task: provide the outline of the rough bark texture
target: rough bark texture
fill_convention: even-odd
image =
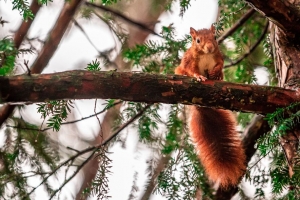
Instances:
[[[158,102],[174,104],[174,103],[193,104],[217,108],[222,108],[247,112],[254,112],[262,114],[273,112],[279,107],[284,107],[292,103],[300,100],[298,92],[277,87],[237,84],[221,81],[214,81],[210,80],[200,83],[193,78],[175,75],[156,75],[152,74],[108,71],[106,72],[92,72],[80,70],[71,71],[49,74],[41,74],[0,77],[0,102],[38,102],[50,100],[67,99],[89,99],[96,98],[107,99],[109,98],[130,101],[154,103]]]
[[[299,60],[300,56],[300,22],[299,24],[300,17],[299,0],[289,0],[285,1],[277,0],[246,0],[251,6],[271,21],[271,29],[270,39],[272,46],[274,60],[279,86],[288,89],[293,89],[297,91],[299,90],[300,64]],[[289,166],[289,173],[291,177],[293,174],[293,170],[296,150],[299,144],[298,138],[300,137],[299,125],[293,131],[289,132],[279,140],[282,146]],[[229,199],[237,192],[237,188],[231,188],[227,191],[218,191],[217,194],[216,199]],[[253,148],[246,148],[247,156],[251,155],[254,150]],[[249,138],[248,140],[254,142],[253,138]],[[254,144],[248,144],[249,147]],[[250,135],[250,131],[248,135]]]
[[[246,0],[251,6],[279,27],[287,34],[289,39],[294,40],[300,41],[299,37],[300,35],[300,25],[299,21],[300,19],[299,0],[288,0],[290,1],[284,0],[286,1],[278,0]]]
[[[275,61],[276,70],[278,78],[279,86],[288,89],[293,89],[299,91],[300,81],[300,61],[299,63],[300,55],[300,49],[299,42],[291,40],[290,36],[285,33],[284,31],[274,24],[273,24],[271,28],[271,39],[273,46],[273,53]],[[285,135],[280,138],[280,143],[283,149],[289,168],[289,175],[291,178],[294,173],[294,167],[296,159],[297,154],[296,153],[299,145],[300,131],[300,126],[298,125],[294,130],[288,131]]]
[[[147,27],[153,31],[155,25],[159,16],[164,10],[164,5],[167,1],[160,1],[158,5],[154,2],[157,0],[149,0],[142,3],[138,0],[132,0],[129,7],[127,4],[129,2],[119,1],[116,5],[117,9],[120,13],[124,14],[129,18],[134,20],[142,24],[147,25],[151,24],[152,25]],[[98,144],[110,137],[112,133],[112,126],[115,120],[119,114],[119,110],[122,105],[117,105],[113,109],[109,109],[106,113],[101,123],[101,129],[94,142],[90,144]],[[128,25],[128,38],[125,46],[134,46],[134,44],[142,44],[150,32],[146,31],[135,24],[131,24],[127,21],[123,19],[123,20],[117,17],[116,19],[117,23],[124,25]],[[77,195],[76,199],[86,199],[81,194],[84,189],[90,184],[92,180],[95,176],[98,168],[98,159],[93,159],[83,168],[83,172],[85,176],[83,183]],[[125,69],[130,69],[130,63],[125,63],[121,54],[119,54],[115,60],[116,65],[119,71],[123,71]],[[152,5],[156,8],[154,10]],[[88,2],[85,3],[88,4]]]
[[[18,30],[16,32],[14,36],[14,40],[15,48],[18,49],[19,49],[24,38],[26,36],[29,29],[30,28],[33,21],[29,19],[28,21],[23,21],[20,26]],[[0,127],[1,127],[3,123],[12,113],[15,107],[14,105],[10,105],[4,104],[0,109]],[[33,0],[31,5],[30,8],[30,9],[35,16],[37,16],[36,15],[40,9],[41,6],[39,5],[37,0]]]

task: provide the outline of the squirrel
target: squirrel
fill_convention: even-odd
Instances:
[[[246,157],[240,137],[236,129],[236,121],[235,117],[231,111],[197,106],[191,106],[189,127],[191,136],[195,144],[195,148],[199,156],[201,162],[210,180],[218,184],[223,188],[227,188],[238,184],[246,169]],[[206,81],[207,79],[218,80],[223,80],[223,72],[222,72],[224,61],[216,40],[215,39],[215,27],[212,25],[210,29],[202,29],[197,31],[191,27],[190,29],[190,33],[192,37],[192,45],[185,53],[179,66],[175,70],[175,74],[184,75],[194,77],[199,81]]]

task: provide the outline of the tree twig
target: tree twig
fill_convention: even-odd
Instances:
[[[24,39],[25,35],[26,36],[29,29],[33,21],[33,20],[30,19],[26,21],[24,20],[23,19],[22,23],[19,28],[17,32],[16,32],[14,36],[14,40],[15,48],[18,50],[21,44]],[[31,10],[34,15],[35,17],[36,15],[41,7],[41,6],[38,2],[38,0],[33,0],[31,4],[29,9]]]
[[[91,7],[103,10],[107,12],[113,13],[112,14],[117,16],[125,21],[138,27],[142,29],[143,30],[147,31],[154,35],[158,36],[162,38],[162,36],[151,29],[149,28],[145,25],[128,17],[124,15],[118,11],[112,9],[108,7],[101,5],[97,5],[93,3],[87,2],[85,2],[86,5]]]
[[[296,3],[291,3],[290,1],[274,0],[270,1],[256,0],[245,0],[245,2],[248,2],[250,6],[259,11],[264,17],[268,18],[271,22],[275,24],[283,30],[289,39],[296,40],[299,45],[300,23],[295,23],[295,19],[299,19],[300,17],[300,13],[298,9],[295,4]]]
[[[224,65],[224,68],[226,68],[236,65],[241,62],[241,61],[247,57],[254,51],[264,38],[268,30],[269,23],[268,20],[264,28],[263,32],[256,42],[249,50],[249,51],[242,56],[238,59],[226,65]]]
[[[52,199],[56,193],[62,189],[62,187],[66,185],[79,171],[93,156],[97,150],[108,144],[111,140],[115,137],[126,127],[134,121],[144,113],[151,105],[151,104],[146,105],[141,111],[134,116],[124,124],[117,129],[109,138],[100,144],[99,145],[90,147],[78,152],[77,153],[66,160],[59,165],[51,172],[35,187],[27,194],[29,196],[40,186],[44,183],[53,175],[63,166],[70,162],[72,162],[78,157],[84,154],[92,151],[91,155],[86,159],[66,181],[52,194],[50,199]]]
[[[57,192],[58,192],[71,180],[77,175],[80,170],[84,167],[86,163],[88,163],[91,158],[92,160],[92,158],[96,152],[97,150],[98,149],[94,149],[90,156],[79,166],[77,168],[70,177],[67,178],[64,182],[58,189],[54,190],[49,199],[50,200],[55,196]]]
[[[228,36],[232,35],[232,33],[233,33],[249,19],[255,12],[256,11],[252,8],[250,8],[236,23],[228,30],[220,36],[217,40],[218,44],[222,43]]]
[[[88,119],[96,116],[103,113],[108,110],[108,109],[117,105],[123,102],[124,101],[119,101],[115,103],[110,107],[108,108],[106,107],[102,109],[102,110],[98,112],[93,114],[86,117],[82,117],[81,119],[74,120],[66,122],[62,122],[61,125],[73,124],[74,123]],[[50,129],[53,129],[51,128],[38,129],[30,128],[25,128],[27,127],[21,128],[16,126],[6,125],[8,127],[13,128],[17,128],[26,130],[41,131],[41,132],[46,131]]]

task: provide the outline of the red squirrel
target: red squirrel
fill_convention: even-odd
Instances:
[[[189,125],[192,138],[201,162],[207,174],[209,179],[218,184],[223,188],[226,188],[238,184],[246,169],[246,159],[244,150],[238,133],[236,130],[236,120],[232,112],[227,110],[209,108],[197,106],[191,106],[190,121]],[[180,64],[175,70],[175,74],[185,75],[194,77],[199,81],[205,81],[208,79],[219,80],[223,80],[223,74],[222,70],[224,61],[216,40],[215,39],[215,27],[212,25],[210,29],[202,29],[197,31],[190,27],[190,33],[192,37],[192,45],[185,53]]]

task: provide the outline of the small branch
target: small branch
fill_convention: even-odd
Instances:
[[[14,40],[15,48],[18,49],[19,49],[21,44],[29,29],[33,21],[34,20],[29,19],[28,21],[24,21],[23,19],[22,23],[19,28],[14,35]],[[4,104],[0,109],[0,128],[2,125],[11,114],[16,106],[14,105],[10,105]],[[39,5],[37,0],[33,0],[31,4],[30,9],[35,16],[38,12],[41,6]]]
[[[147,109],[151,107],[150,106],[153,104],[149,104],[146,106],[138,113],[128,121],[124,124],[118,128],[118,130],[114,132],[111,136],[102,143],[101,146],[103,145],[103,146],[107,144],[114,138],[126,127],[134,121],[139,117],[142,116]]]
[[[171,155],[169,154],[165,155],[162,155],[158,161],[158,163],[155,169],[153,174],[152,174],[151,178],[148,182],[148,184],[144,193],[141,198],[141,200],[146,200],[150,199],[151,195],[152,194],[155,187],[156,182],[156,179],[161,172],[162,171],[164,170],[167,164],[171,158]]]
[[[115,66],[115,63],[112,63],[109,58],[109,55],[113,49],[117,48],[116,47],[109,49],[105,51],[102,51],[98,50],[98,49],[94,43],[93,43],[88,35],[80,24],[74,19],[73,20],[73,21],[76,27],[81,31],[88,41],[98,53],[98,56],[104,58],[104,60],[110,63],[110,64],[114,64]]]
[[[75,20],[77,19],[73,19],[73,21],[76,27],[81,31],[88,41],[98,53],[100,56],[102,53],[102,52],[98,50],[94,43],[93,43],[88,35],[84,30],[82,26]]]
[[[257,41],[249,50],[249,51],[242,56],[238,59],[237,60],[226,65],[224,65],[224,68],[226,68],[236,65],[241,62],[241,61],[247,57],[254,51],[264,38],[267,33],[268,29],[269,23],[268,20],[264,28],[263,32],[260,37],[259,37]]]
[[[28,196],[29,196],[40,186],[47,181],[49,177],[55,174],[61,167],[65,165],[71,161],[75,160],[78,157],[82,155],[91,151],[95,151],[96,147],[92,147],[85,149],[70,157],[70,158],[63,162],[59,165],[47,176],[42,180],[40,184],[33,188],[27,195]]]
[[[96,152],[96,151],[106,145],[115,137],[126,127],[134,121],[144,113],[151,105],[150,104],[146,106],[145,106],[142,110],[128,121],[116,130],[109,138],[99,145],[90,147],[78,152],[78,153],[70,157],[70,158],[63,162],[59,165],[42,180],[40,184],[33,188],[27,195],[29,196],[40,186],[44,183],[62,167],[70,162],[74,162],[75,159],[80,156],[84,154],[92,151],[91,155],[79,166],[78,167],[74,173],[56,190],[55,190],[50,199],[52,199],[58,191],[59,191],[76,175],[84,165],[88,163],[88,162],[93,156]]]
[[[50,34],[48,40],[45,44],[41,52],[34,63],[31,67],[31,73],[41,73],[46,66],[47,66],[49,61],[56,50],[68,26],[81,2],[81,0],[73,0],[75,1],[66,2],[61,12],[59,17]],[[27,33],[30,26],[32,22],[31,21],[27,23],[24,21],[17,32],[16,32],[14,40],[16,47],[19,47],[23,39]],[[14,105],[5,105],[0,108],[0,128],[4,122],[12,113],[15,107]],[[37,0],[33,0],[31,7],[33,13],[37,13],[40,7],[37,2]]]
[[[80,151],[71,147],[67,146],[66,148],[70,150],[75,151],[77,153],[81,152]]]
[[[62,122],[61,125],[62,127],[62,125],[71,124],[81,121],[91,118],[103,113],[104,112],[113,107],[123,102],[121,101],[119,101],[115,103],[110,107],[108,108],[106,107],[100,111],[96,113],[86,117],[83,117],[80,119],[75,120],[66,122]],[[24,130],[28,130],[39,131],[43,132],[53,128],[38,129],[32,128],[27,128],[25,127],[21,128],[17,126],[6,125],[6,127],[15,128],[23,129]]]
[[[77,168],[72,175],[65,180],[64,182],[58,189],[54,190],[49,199],[50,200],[56,195],[56,193],[60,191],[68,182],[74,178],[83,167],[84,165],[85,167],[85,164],[89,162],[89,161],[94,155],[97,150],[96,148],[87,159],[79,166]]]
[[[249,11],[245,13],[232,27],[220,36],[217,40],[218,44],[222,43],[227,37],[231,35],[241,26],[252,16],[253,16],[255,12],[256,11],[252,8],[248,10]]]
[[[147,31],[152,34],[158,36],[162,38],[163,37],[159,34],[155,32],[151,29],[149,28],[145,25],[137,21],[131,19],[119,12],[110,8],[106,7],[107,6],[97,5],[89,2],[85,2],[85,3],[87,6],[103,10],[107,12],[109,12],[118,17],[129,23],[138,27],[143,30]]]
[[[28,66],[28,62],[30,61],[26,60],[28,61],[24,60],[24,64],[27,69],[28,73],[28,76],[31,76],[31,71],[29,67]]]

